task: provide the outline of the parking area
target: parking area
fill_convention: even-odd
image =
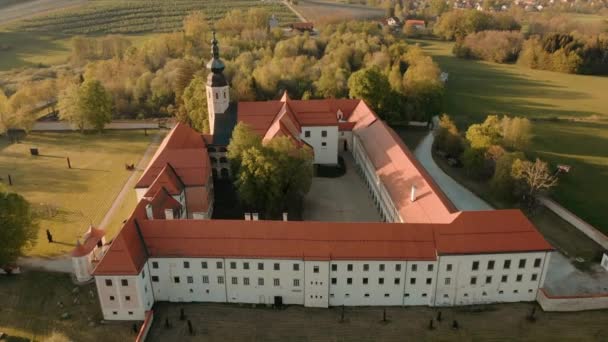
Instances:
[[[478,307],[441,308],[442,321],[433,320],[433,330],[428,329],[430,320],[437,317],[438,309],[423,307],[345,307],[344,323],[340,321],[342,308],[317,309],[292,306],[279,310],[259,306],[254,308],[250,305],[157,303],[155,307],[155,319],[147,340],[151,342],[156,341],[437,341],[548,341],[558,339],[562,341],[599,341],[608,335],[608,316],[605,311],[596,311],[573,313],[544,313],[537,307],[534,324],[525,318],[537,304],[530,303],[489,305]],[[179,311],[183,308],[186,317],[184,321],[179,320]],[[194,335],[190,334],[187,320],[191,321]],[[458,321],[458,329],[451,328],[454,320]],[[171,328],[165,328],[165,321],[168,317]],[[382,320],[385,309],[387,321]]]
[[[375,222],[382,221],[365,184],[361,177],[357,174],[352,156],[348,152],[341,155],[344,159],[346,167],[346,174],[340,177],[334,178],[313,177],[311,189],[304,199],[303,218],[306,221],[368,222]]]

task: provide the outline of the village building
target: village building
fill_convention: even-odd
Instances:
[[[156,301],[273,304],[291,304],[322,308],[341,305],[415,305],[444,306],[526,301],[533,301],[543,284],[553,249],[520,210],[459,212],[398,137],[361,99],[292,100],[286,93],[277,101],[231,103],[215,36],[212,43],[213,57],[208,66],[211,71],[207,85],[210,134],[202,135],[186,125],[178,123],[164,140],[137,185],[138,205],[93,270],[104,320],[142,320]],[[231,177],[221,170],[226,163],[212,160],[224,157],[232,131],[237,122],[247,123],[266,142],[285,135],[301,146],[311,146],[316,164],[336,164],[339,153],[351,153],[360,174],[367,185],[384,222],[355,223],[349,222],[274,221],[261,220],[256,213],[245,220],[212,220],[213,196],[213,177]]]

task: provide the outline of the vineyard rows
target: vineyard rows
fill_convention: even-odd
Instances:
[[[132,0],[128,1],[116,0],[94,0],[81,7],[64,10],[24,20],[15,24],[16,29],[28,31],[61,33],[66,34],[95,34],[161,32],[169,32],[181,29],[184,16],[193,11],[202,10],[210,21],[220,19],[229,11],[235,9],[247,10],[253,7],[267,9],[269,13],[274,14],[282,26],[297,20],[297,16],[281,3],[276,1],[244,0],[225,1],[219,0]]]

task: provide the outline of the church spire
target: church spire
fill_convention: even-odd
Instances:
[[[215,30],[212,31],[213,37],[211,44],[211,60],[207,64],[207,68],[211,70],[215,74],[221,74],[225,67],[223,62],[219,56],[219,48]]]

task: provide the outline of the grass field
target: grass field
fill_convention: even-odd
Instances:
[[[71,293],[75,287],[71,281],[69,275],[64,274],[37,272],[31,271],[23,274],[10,277],[0,276],[0,330],[11,337],[6,341],[43,341],[50,340],[54,342],[73,341],[132,341],[131,324],[127,323],[114,323],[106,325],[98,324],[102,318],[94,285],[89,285],[78,287],[78,293]],[[60,319],[65,312],[70,315],[70,319]],[[59,301],[64,304],[63,309],[58,305]],[[78,303],[73,301],[78,297]],[[89,319],[93,322],[91,326]]]
[[[608,179],[608,98],[605,93],[608,88],[608,77],[574,75],[529,69],[514,65],[503,65],[480,61],[465,60],[454,57],[451,52],[452,43],[437,41],[411,41],[421,45],[449,75],[444,105],[444,111],[451,115],[462,129],[472,123],[483,121],[486,115],[492,113],[526,117],[534,119],[534,138],[529,153],[556,164],[567,164],[573,166],[570,174],[562,176],[552,196],[563,205],[596,227],[608,233],[608,213],[605,209],[608,204],[605,194],[606,183]]]
[[[213,0],[176,0],[172,1],[156,0],[132,0],[128,1],[116,0],[91,0],[84,5],[26,19],[14,24],[14,31],[25,31],[50,32],[68,34],[98,34],[121,33],[126,34],[152,32],[168,32],[181,30],[184,16],[192,11],[203,10],[211,21],[223,17],[225,13],[233,9],[265,8],[279,19],[279,23],[284,25],[297,20],[296,15],[279,1],[233,0],[229,1]]]
[[[535,304],[519,303],[473,307],[441,308],[443,319],[441,323],[434,322],[434,330],[428,329],[430,319],[435,318],[438,310],[426,307],[386,307],[388,323],[382,322],[383,307],[347,307],[345,311],[345,323],[340,323],[341,308],[320,309],[291,306],[284,310],[244,307],[220,304],[177,304],[161,303],[156,305],[154,323],[147,340],[151,342],[158,341],[578,341],[603,341],[608,333],[608,315],[606,311],[598,311],[571,313],[547,313],[537,310],[535,323],[528,322],[525,318]],[[192,321],[196,336],[189,336],[186,322],[178,320],[180,308],[184,308],[187,318]],[[163,325],[167,316],[173,325],[172,329],[165,329]],[[461,328],[457,330],[451,328],[453,320],[457,320]]]
[[[346,20],[357,19],[366,19],[381,18],[385,16],[386,11],[380,8],[376,8],[358,4],[352,4],[340,2],[324,0],[299,0],[297,5],[295,7],[297,11],[309,21],[315,22],[336,19],[342,19]]]
[[[154,135],[145,136],[143,131],[108,131],[103,134],[82,135],[78,133],[32,133],[22,143],[9,145],[3,139],[0,148],[0,176],[6,184],[9,173],[14,185],[8,189],[19,193],[26,197],[41,216],[39,238],[37,244],[26,254],[34,256],[53,256],[65,253],[72,249],[76,241],[86,230],[90,223],[98,224],[103,218],[131,172],[124,169],[126,163],[137,163]],[[132,209],[127,201],[124,209],[120,209],[115,220],[108,229],[115,231],[126,216],[125,212]],[[45,229],[50,229],[57,243],[47,244]],[[38,147],[41,155],[37,157],[29,156],[29,147]],[[72,169],[68,169],[66,157],[70,158]]]

